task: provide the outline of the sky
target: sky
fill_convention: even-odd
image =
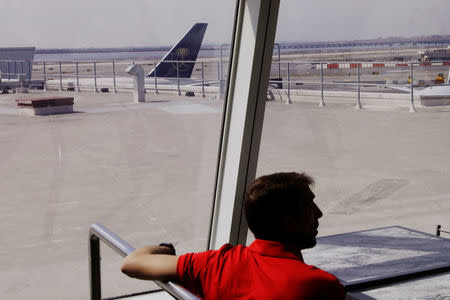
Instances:
[[[0,47],[33,46],[40,48],[116,47],[166,46],[174,44],[195,22],[205,22],[209,23],[204,43],[221,44],[230,43],[235,1],[231,0],[127,0],[0,0],[2,37],[0,41]],[[450,0],[281,0],[276,41],[324,41],[349,40],[396,36],[417,36],[439,34],[450,34]]]

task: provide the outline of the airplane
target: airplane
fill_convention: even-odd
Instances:
[[[183,85],[190,85],[194,86],[202,83],[198,80],[190,79],[207,27],[208,23],[196,23],[190,29],[164,56],[163,58],[149,74],[145,78],[146,85],[152,86],[155,81],[154,79],[156,74],[158,86],[177,85],[178,81]],[[134,83],[133,78],[123,78],[117,77],[115,80],[118,88],[134,88]],[[113,78],[97,78],[96,81],[98,89],[105,88],[112,88]],[[93,87],[94,83],[94,78],[79,78],[79,85],[84,88],[89,87]],[[72,91],[76,86],[75,78],[65,78],[63,81],[63,86],[68,86]],[[59,80],[55,79],[53,80],[47,80],[47,86],[60,86]],[[203,82],[207,85],[215,82]],[[177,75],[177,63],[178,65],[178,78]]]
[[[200,49],[208,23],[196,23],[181,39],[163,58],[151,72],[145,77],[154,77],[173,78],[190,78]],[[177,72],[177,63],[174,61],[178,61],[178,75]]]

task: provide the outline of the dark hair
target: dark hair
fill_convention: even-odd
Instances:
[[[305,173],[287,172],[289,173],[276,173],[260,177],[253,182],[248,188],[245,201],[245,213],[249,228],[252,231],[256,238],[261,239],[282,242],[285,237],[282,226],[283,217],[297,215],[301,207],[303,200],[311,198],[311,192],[308,185],[314,185],[314,179]]]

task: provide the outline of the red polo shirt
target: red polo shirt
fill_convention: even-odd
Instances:
[[[345,293],[344,288],[336,277],[322,270],[304,263],[301,254],[297,255],[289,251],[280,243],[257,239],[248,247],[241,245],[234,247],[226,243],[220,250],[197,253],[191,253],[180,256],[177,265],[177,277],[181,284],[204,299],[345,299]]]

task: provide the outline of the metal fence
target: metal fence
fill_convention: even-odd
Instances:
[[[128,90],[134,87],[131,75],[125,72],[126,67],[132,64],[139,64],[149,73],[158,63],[158,61],[134,61],[123,60],[119,61],[57,61],[50,61],[36,62],[34,63],[32,80],[42,80],[44,89],[50,88],[62,90],[73,90],[77,91],[86,90],[91,90],[98,93],[100,87],[111,88],[115,93],[119,90]],[[175,86],[181,96],[182,86],[193,84],[201,88],[202,95],[204,98],[207,86],[217,85],[226,79],[223,73],[224,66],[228,62],[222,61],[207,60],[209,61],[195,61],[192,79],[188,79],[177,77],[171,79],[172,87]],[[158,94],[162,84],[166,78],[155,76],[146,80],[146,88]],[[192,63],[192,61],[165,61],[173,64],[178,70],[184,63]]]
[[[292,103],[291,95],[294,90],[320,90],[320,105],[325,107],[324,91],[340,90],[345,91],[354,91],[356,96],[356,108],[361,108],[361,89],[376,88],[409,87],[411,103],[410,110],[414,112],[414,87],[425,86],[431,86],[437,84],[429,74],[444,73],[447,77],[450,62],[446,61],[423,62],[363,61],[282,61],[278,46],[278,55],[275,55],[272,65],[269,89],[279,89],[286,92],[286,103]],[[117,60],[115,61],[35,61],[0,61],[0,66],[7,70],[1,73],[7,75],[9,80],[17,78],[19,74],[24,74],[24,65],[32,68],[33,73],[28,76],[28,81],[41,81],[43,89],[73,90],[71,91],[91,90],[95,92],[111,90],[116,93],[120,90],[129,90],[134,88],[133,77],[125,72],[126,67],[132,64],[140,64],[148,73],[157,66],[158,61],[143,61]],[[204,98],[206,93],[223,94],[227,75],[224,71],[228,69],[228,61],[222,57],[223,48],[229,45],[222,45],[220,58],[194,62],[190,61],[169,61],[178,69],[185,63],[194,63],[192,79],[188,79],[177,77],[171,79],[170,90],[176,91],[180,96],[183,90],[192,90],[194,86]],[[166,79],[161,77],[155,76],[146,80],[146,89],[159,93]],[[388,73],[392,73],[395,68],[395,78],[386,78]]]
[[[273,63],[271,72],[272,77],[269,83],[269,88],[286,90],[286,103],[292,103],[291,96],[292,92],[298,90],[320,90],[320,106],[325,106],[324,91],[354,91],[356,96],[356,108],[361,108],[361,90],[386,92],[386,88],[390,88],[389,92],[394,93],[400,90],[410,93],[410,110],[414,111],[414,88],[434,86],[440,84],[445,83],[450,75],[450,62],[443,61],[429,62],[405,62],[379,61],[375,62],[359,61],[346,62],[296,61],[285,61]],[[444,78],[437,74],[443,73]],[[443,81],[438,82],[438,78]]]

